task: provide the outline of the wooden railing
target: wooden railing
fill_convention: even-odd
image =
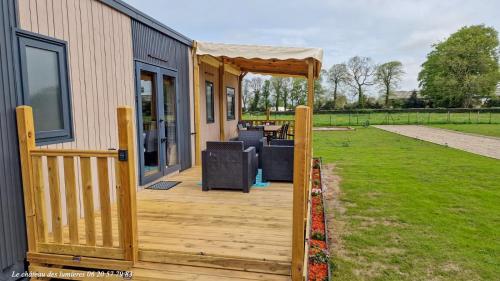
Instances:
[[[130,107],[121,107],[117,109],[118,124],[119,150],[81,150],[36,148],[35,143],[35,135],[32,108],[27,106],[21,106],[16,109],[17,117],[26,217],[29,255],[36,253],[129,261],[133,264],[138,259],[137,236],[136,199],[132,111]],[[116,204],[114,204],[111,195],[115,195]],[[49,194],[48,207],[45,197]],[[62,217],[66,217],[66,226]],[[103,261],[102,268],[107,268]],[[47,208],[50,207],[50,216]]]
[[[310,219],[309,214],[311,190],[312,150],[312,129],[311,124],[312,112],[310,108],[306,106],[297,106],[295,116],[294,161],[293,198],[293,222],[292,245],[292,281],[304,280],[307,272],[307,253],[308,245],[307,228],[310,224]]]
[[[279,125],[283,125],[287,123],[289,124],[288,133],[289,138],[293,138],[293,137],[295,133],[295,120],[277,119],[273,119],[269,120],[265,119],[246,119],[242,121],[249,122],[255,126],[261,125],[272,124]]]

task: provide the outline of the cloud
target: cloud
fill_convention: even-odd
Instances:
[[[377,63],[393,60],[400,60],[404,64],[407,74],[400,87],[406,90],[417,88],[417,75],[432,45],[442,40],[462,26],[482,23],[500,30],[500,18],[497,13],[500,9],[500,1],[496,0],[471,1],[467,0],[331,0],[257,0],[249,1],[239,0],[197,1],[193,0],[177,1],[151,0],[124,0],[171,27],[194,39],[219,42],[254,44],[320,47],[324,49],[324,67],[329,68],[332,64],[343,62],[355,55],[370,56]]]

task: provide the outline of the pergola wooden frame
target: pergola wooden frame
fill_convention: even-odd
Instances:
[[[242,81],[246,74],[251,73],[276,76],[299,77],[303,77],[307,79],[308,83],[308,88],[307,105],[313,106],[314,102],[314,80],[319,77],[321,69],[322,50],[314,48],[293,48],[260,46],[238,45],[218,44],[197,42],[195,41],[192,48],[194,79],[195,154],[195,165],[201,165],[201,148],[200,85],[200,78],[199,67],[201,63],[206,63],[219,69],[219,83],[224,86],[224,73],[227,72],[235,75],[239,77],[240,100],[238,102],[238,119],[241,120],[242,108],[242,98],[241,91]],[[254,57],[238,54],[233,50],[239,48],[243,51],[247,50],[250,54],[261,53],[269,51],[269,55]],[[213,48],[222,47],[212,52],[203,51],[199,53],[198,46],[208,44]],[[225,140],[224,125],[225,122],[224,118],[219,118],[220,128],[220,139]],[[219,111],[221,117],[223,114],[223,99],[219,99]],[[224,87],[219,87],[219,96],[223,96]],[[226,53],[223,48],[228,48]]]
[[[238,76],[240,99],[238,103],[239,120],[241,120],[241,92],[242,80],[248,72],[259,74],[278,76],[306,77],[308,83],[307,98],[307,106],[300,106],[296,107],[295,126],[294,171],[293,188],[293,218],[291,275],[293,281],[304,280],[307,273],[308,258],[308,240],[310,225],[310,217],[311,207],[310,203],[312,176],[312,133],[314,94],[314,80],[319,77],[321,68],[322,50],[302,48],[298,49],[278,47],[230,45],[209,43],[209,48],[202,51],[198,51],[199,46],[196,41],[193,46],[194,80],[195,140],[195,163],[198,167],[201,161],[200,100],[200,63],[206,63],[219,69],[219,85],[225,85],[224,74],[227,72]],[[224,118],[219,118],[220,126],[220,139],[225,140]],[[223,117],[223,98],[219,98],[219,115]],[[223,97],[225,87],[219,86],[219,96]],[[241,53],[247,50],[250,55]],[[262,53],[267,51],[270,55]]]

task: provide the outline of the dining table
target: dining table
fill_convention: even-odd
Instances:
[[[278,131],[279,133],[282,128],[282,125],[264,125],[264,131],[266,135],[272,135],[273,137],[277,137]]]

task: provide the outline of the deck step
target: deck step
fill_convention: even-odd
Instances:
[[[249,272],[264,273],[276,274],[280,275],[289,276],[291,271],[291,262],[264,260],[236,257],[218,256],[199,254],[182,253],[165,251],[141,250],[139,252],[139,261],[183,265],[214,268],[237,270]]]

